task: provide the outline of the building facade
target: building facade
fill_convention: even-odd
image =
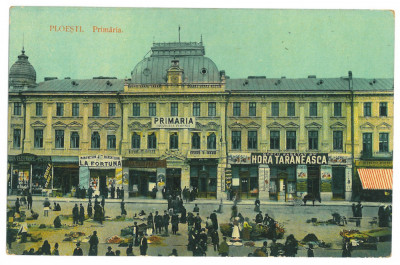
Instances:
[[[9,163],[8,178],[9,191],[15,193],[27,188],[38,193],[45,191],[60,194],[72,194],[75,187],[86,188],[92,185],[99,194],[112,185],[124,188],[126,196],[148,196],[153,187],[175,190],[197,186],[199,198],[226,198],[228,190],[243,198],[255,198],[285,201],[308,193],[326,200],[338,199],[351,200],[358,196],[363,187],[357,172],[358,167],[363,167],[362,161],[385,161],[386,168],[391,168],[393,141],[393,79],[363,79],[350,76],[338,78],[318,78],[311,76],[301,79],[254,77],[231,79],[206,56],[203,42],[176,42],[172,43],[154,43],[150,55],[135,65],[128,80],[109,77],[96,77],[86,80],[47,78],[42,82],[36,83],[36,73],[23,51],[9,72],[8,156]]]

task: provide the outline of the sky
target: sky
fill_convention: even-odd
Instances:
[[[250,75],[255,75],[271,77],[303,78],[313,74],[318,77],[338,77],[346,75],[352,69],[354,77],[375,78],[392,78],[394,61],[394,18],[392,12],[380,10],[299,10],[243,9],[201,9],[90,8],[42,7],[13,7],[10,12],[9,67],[16,61],[23,45],[31,63],[36,70],[38,83],[48,76],[61,78],[68,77],[82,79],[97,76],[114,76],[120,78],[130,77],[130,73],[134,67],[149,51],[153,42],[169,42],[178,41],[178,27],[180,26],[181,41],[199,41],[202,34],[207,57],[215,62],[219,70],[225,70],[227,75],[233,78],[244,78]],[[82,26],[83,32],[75,33],[50,31],[50,26]],[[102,27],[119,27],[123,33],[101,33],[93,32],[93,26]]]

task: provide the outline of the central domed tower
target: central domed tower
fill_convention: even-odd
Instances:
[[[173,62],[179,62],[179,68],[183,70],[182,77],[182,83],[221,83],[221,76],[215,63],[210,59],[204,56],[205,54],[205,50],[202,41],[200,42],[180,42],[158,43],[153,43],[153,47],[151,49],[151,55],[138,63],[131,73],[131,82],[135,84],[162,84],[168,82],[168,78],[167,73]]]
[[[9,87],[17,88],[18,87],[35,87],[36,85],[36,72],[34,68],[30,63],[28,60],[29,56],[25,55],[25,51],[23,47],[22,52],[18,57],[18,59],[11,67],[9,73]]]

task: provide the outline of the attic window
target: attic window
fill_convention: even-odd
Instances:
[[[324,82],[322,79],[318,81],[317,84],[318,85],[322,85]]]
[[[74,86],[78,86],[79,85],[76,81],[72,81],[71,84]]]
[[[149,76],[151,72],[149,68],[145,68],[143,71],[143,73],[145,76]]]
[[[377,81],[378,80],[374,79],[368,83],[371,85],[374,85]]]
[[[202,68],[200,72],[202,72],[200,73],[204,75],[207,74],[207,69],[206,68]]]
[[[112,84],[109,80],[106,82],[107,86],[112,86]]]

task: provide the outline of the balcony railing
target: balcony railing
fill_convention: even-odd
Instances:
[[[190,150],[188,153],[188,158],[214,158],[218,156],[218,150]]]

